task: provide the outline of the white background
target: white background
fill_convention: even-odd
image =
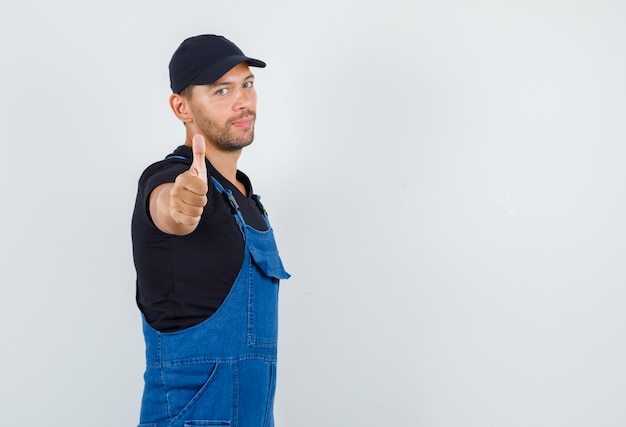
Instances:
[[[142,385],[143,351],[139,312],[135,306],[130,221],[139,173],[183,141],[184,129],[169,111],[167,63],[183,38],[202,33],[221,33],[269,66],[257,71],[258,119],[256,142],[244,152],[239,166],[251,176],[269,211],[286,267],[294,277],[282,283],[280,361],[276,416],[279,427],[412,426],[435,427],[626,426],[625,201],[626,3],[617,0],[541,1],[388,0],[384,1],[140,1],[0,0],[0,123],[2,196],[0,262],[0,426],[132,426],[137,424]]]

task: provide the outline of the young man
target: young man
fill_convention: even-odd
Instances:
[[[139,426],[164,427],[219,425],[246,427],[272,427],[276,368],[278,282],[289,277],[282,265],[266,213],[247,176],[237,169],[237,162],[243,148],[253,142],[256,113],[256,92],[250,67],[265,67],[265,62],[245,56],[239,48],[223,36],[201,35],[185,40],[174,53],[169,65],[171,88],[170,107],[186,129],[185,143],[164,159],[148,167],[141,176],[132,222],[133,253],[137,274],[137,303],[142,314],[146,353],[145,384]]]

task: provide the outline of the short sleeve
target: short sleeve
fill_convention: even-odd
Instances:
[[[152,222],[150,217],[148,204],[150,195],[155,188],[162,184],[169,183],[173,183],[178,175],[189,169],[189,165],[184,161],[176,159],[168,159],[153,164],[146,169],[141,176],[138,183],[137,204],[143,207],[142,212],[144,216]]]

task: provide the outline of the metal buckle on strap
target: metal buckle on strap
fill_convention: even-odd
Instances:
[[[233,214],[237,212],[239,210],[239,206],[234,197],[231,191],[232,190],[226,189],[223,194],[224,197],[230,206]]]

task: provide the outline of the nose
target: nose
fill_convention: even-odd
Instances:
[[[252,95],[245,88],[241,88],[236,92],[235,101],[232,108],[235,110],[250,109],[252,102]]]

